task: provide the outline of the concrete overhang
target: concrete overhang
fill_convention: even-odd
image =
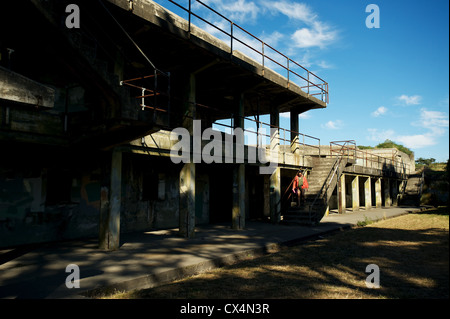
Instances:
[[[51,88],[5,68],[0,67],[0,99],[8,100],[21,103],[33,105],[39,107],[53,108],[55,100],[55,90]]]
[[[197,74],[197,102],[216,107],[223,108],[229,107],[230,99],[244,93],[247,100],[258,99],[259,114],[268,114],[274,107],[283,113],[292,110],[301,113],[311,109],[326,108],[327,103],[304,91],[301,87],[280,74],[264,66],[259,62],[238,51],[234,50],[226,43],[194,25],[189,26],[189,22],[156,3],[149,0],[133,0],[133,10],[130,11],[130,2],[126,0],[107,0],[112,3],[111,10],[118,19],[159,69],[173,73],[180,71]],[[255,109],[245,108],[246,117],[256,113]]]

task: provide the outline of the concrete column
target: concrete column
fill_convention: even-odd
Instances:
[[[270,118],[270,124],[277,128],[271,128],[270,151],[271,149],[271,163],[276,163],[276,167],[274,167],[273,172],[270,178],[270,216],[272,223],[278,223],[280,220],[280,215],[281,205],[280,201],[281,193],[281,179],[280,168],[278,167],[279,145],[279,114],[277,109],[271,111]]]
[[[121,199],[122,167],[122,152],[115,149],[112,153],[111,158],[107,159],[102,170],[102,175],[103,175],[101,188],[100,211],[99,249],[116,250],[120,248],[120,221]]]
[[[359,188],[359,177],[355,175],[352,181],[352,211],[359,211],[360,207]]]
[[[342,174],[338,182],[338,188],[337,192],[338,200],[338,213],[341,214],[346,212],[346,191],[345,174]]]
[[[179,233],[181,237],[188,238],[195,238],[195,188],[196,164],[192,163],[185,163],[183,167],[180,172],[179,187],[180,194],[179,203]]]
[[[390,180],[391,179],[387,178],[385,179],[384,180],[384,187],[385,203],[385,207],[390,207],[392,203],[391,193],[390,186]]]
[[[195,214],[196,206],[195,202],[196,196],[196,165],[193,160],[189,163],[185,163],[180,171],[179,182],[179,235],[185,238],[191,238],[195,237]],[[195,117],[196,103],[196,82],[195,75],[190,74],[187,93],[187,102],[185,106],[185,114],[187,114],[191,117]],[[192,118],[184,118],[183,127],[187,129],[192,137],[194,128]],[[193,140],[193,143],[202,142]],[[193,153],[193,157],[197,156]]]
[[[233,171],[233,197],[232,220],[232,229],[245,229],[245,164],[235,164]]]
[[[392,182],[392,205],[394,206],[398,206],[398,199],[399,189],[398,182],[395,178]]]
[[[233,195],[232,218],[232,229],[245,229],[245,164],[235,164],[233,168]],[[238,102],[237,108],[238,108],[237,116],[235,117],[234,124],[235,128],[244,128],[244,96],[242,95],[237,98]],[[241,140],[236,142],[244,146],[244,136],[241,136]]]
[[[299,131],[299,113],[300,112],[291,110],[290,115],[290,127],[291,133],[290,140],[291,152],[294,154],[300,154],[300,148],[299,142],[302,142],[298,139],[300,138],[298,133]]]
[[[372,207],[372,202],[371,177],[368,177],[364,183],[365,207],[366,210],[370,210]]]
[[[270,217],[270,209],[271,211],[270,202],[270,175],[264,175],[263,179],[264,179],[263,191],[264,193],[263,212],[264,217]]]
[[[375,192],[376,208],[381,208],[382,204],[382,200],[381,185],[381,178],[377,178],[375,184]]]

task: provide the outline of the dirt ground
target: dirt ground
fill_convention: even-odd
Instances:
[[[339,232],[321,239],[304,243],[298,246],[288,248],[279,252],[219,269],[156,288],[117,294],[106,298],[183,299],[258,299],[262,298],[279,299],[369,299],[377,298],[388,299],[418,298],[422,299],[449,298],[449,217],[447,207],[398,217]],[[372,263],[379,267],[379,288],[367,288],[366,279],[371,273],[366,271],[366,267]]]

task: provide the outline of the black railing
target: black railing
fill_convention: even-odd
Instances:
[[[187,8],[174,0],[167,0],[184,11],[188,13],[188,32],[192,32],[192,16],[214,28],[228,37],[230,41],[231,55],[235,44],[240,44],[257,54],[261,57],[261,63],[264,69],[268,61],[285,70],[287,75],[287,84],[294,83],[300,85],[301,89],[311,96],[320,96],[321,102],[329,103],[328,84],[321,78],[290,58],[263,41],[211,7],[199,0],[188,0]],[[218,25],[200,16],[197,12],[194,12],[192,4],[194,2],[200,4],[200,6],[215,14],[228,23],[230,27],[228,31]],[[244,40],[236,35],[236,30],[239,30],[254,40],[258,43],[257,47]],[[296,68],[305,73],[304,75],[300,75]],[[271,54],[266,53],[270,50]],[[291,79],[293,74],[294,80]],[[278,62],[282,60],[285,62]]]

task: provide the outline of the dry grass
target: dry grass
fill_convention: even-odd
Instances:
[[[183,299],[210,298],[224,299],[263,298],[301,299],[306,298],[323,299],[416,298],[449,298],[449,220],[447,208],[407,215],[374,223],[368,226],[340,232],[320,240],[313,241],[269,255],[216,270],[156,288],[118,294],[108,297],[113,298]],[[377,264],[380,269],[380,289],[367,289],[365,282],[367,275],[364,270],[368,264]]]

